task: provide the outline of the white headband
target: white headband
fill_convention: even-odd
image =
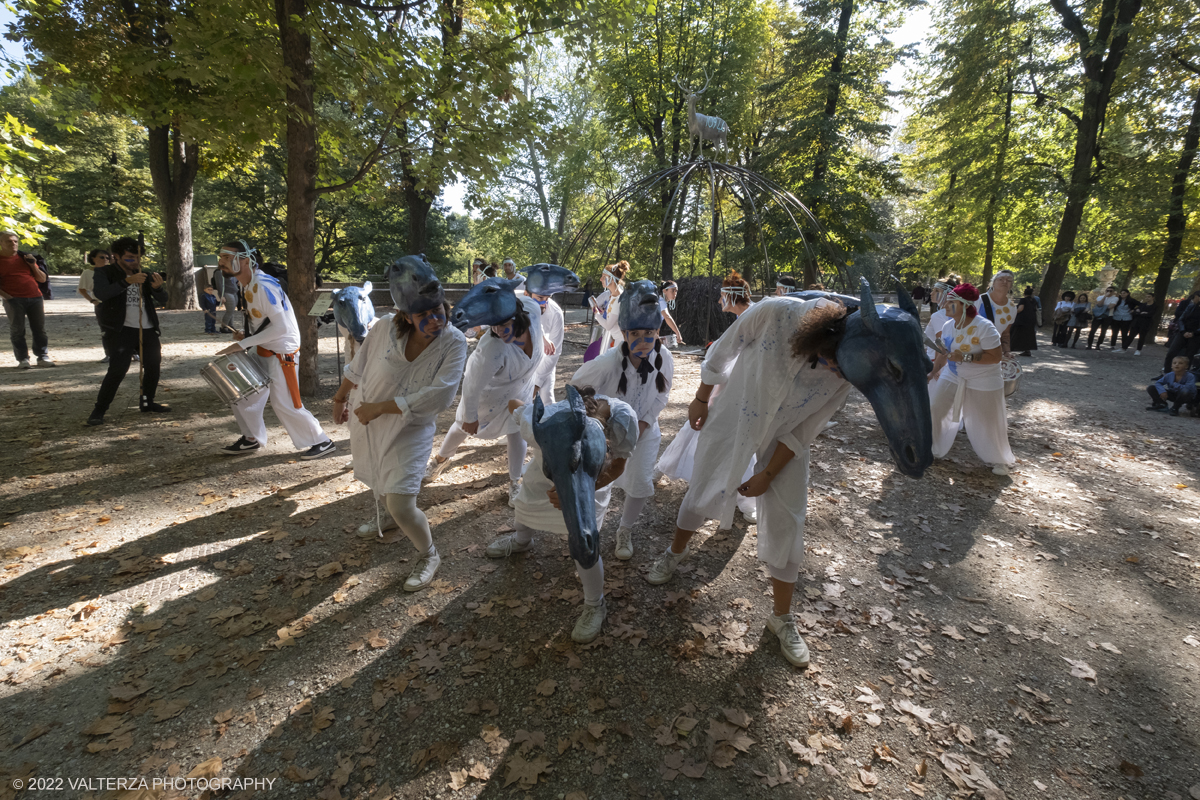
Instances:
[[[721,293],[725,293],[742,297],[746,297],[747,293],[745,287],[739,286],[730,286],[720,288]]]

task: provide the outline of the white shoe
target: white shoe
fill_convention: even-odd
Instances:
[[[631,528],[625,527],[618,527],[616,534],[616,542],[614,550],[614,555],[617,559],[626,560],[631,559],[634,553],[634,548],[632,542],[632,532]]]
[[[603,599],[598,606],[584,605],[583,610],[572,632],[572,641],[585,644],[594,641],[599,635],[606,617],[606,603]]]
[[[530,549],[532,541],[521,543],[514,532],[500,537],[488,544],[485,553],[490,558],[504,558],[508,557],[514,553],[524,552]]]
[[[423,480],[427,482],[436,481],[449,465],[449,458],[439,461],[438,456],[432,455],[428,463],[425,472]]]
[[[381,531],[378,520],[370,521],[359,526],[355,534],[361,538],[367,538],[382,537],[383,533],[397,529],[398,526],[390,515],[383,520],[383,527]]]
[[[1124,348],[1119,348],[1114,351],[1117,353],[1122,353],[1126,352]]]
[[[767,622],[767,628],[779,638],[781,645],[781,651],[786,659],[792,664],[799,667],[807,667],[810,660],[810,654],[807,646],[796,627],[794,615],[790,613],[780,616],[769,616]]]
[[[1010,473],[1009,469],[1006,465],[1000,464],[996,464],[992,469],[993,474],[1002,476],[1006,476]]]
[[[418,559],[403,586],[404,590],[408,592],[414,592],[424,589],[432,582],[441,562],[440,556],[434,546],[428,553]]]
[[[29,359],[19,360],[18,365],[20,369],[31,369],[31,364]]]
[[[521,484],[520,480],[512,483],[511,482],[509,494],[508,505],[511,508],[515,508],[515,501],[520,492]]]
[[[670,546],[654,563],[646,576],[646,580],[653,585],[662,585],[670,580],[679,564],[690,554],[690,543],[682,553],[677,554],[671,551]]]
[[[756,505],[750,505],[748,509],[739,505],[739,509],[741,512],[743,517],[748,523],[755,524],[757,523],[757,512]]]
[[[47,357],[39,357],[37,360],[37,367],[42,368],[50,367],[51,368],[56,366],[54,361]]]
[[[1134,353],[1135,356],[1141,356],[1141,350],[1135,350]]]

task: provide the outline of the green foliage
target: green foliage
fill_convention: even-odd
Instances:
[[[51,225],[70,229],[69,225],[51,214],[47,202],[34,191],[30,176],[40,162],[39,153],[57,153],[59,148],[43,142],[34,135],[35,131],[8,112],[0,121],[0,225],[15,232],[26,242],[38,242]]]

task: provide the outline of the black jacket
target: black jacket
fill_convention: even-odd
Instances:
[[[1175,319],[1178,325],[1178,332],[1200,332],[1200,303],[1195,302],[1191,302],[1184,300],[1176,310]]]
[[[103,334],[116,334],[123,328],[126,316],[126,291],[130,285],[125,279],[126,273],[119,265],[112,264],[95,270],[93,293],[100,301],[97,311],[100,326]],[[149,276],[142,286],[143,306],[153,329],[157,333],[161,334],[155,303],[166,306],[168,298],[165,285],[157,290],[151,290]]]

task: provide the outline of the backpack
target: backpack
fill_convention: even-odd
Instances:
[[[49,273],[47,265],[43,256],[38,254],[32,254],[21,251],[17,251],[20,257],[31,256],[35,259],[36,265],[47,278],[45,282],[37,284],[43,300],[52,300],[52,287],[49,278]]]
[[[288,276],[286,266],[272,262],[265,262],[257,268],[277,280],[285,293],[288,293]]]

